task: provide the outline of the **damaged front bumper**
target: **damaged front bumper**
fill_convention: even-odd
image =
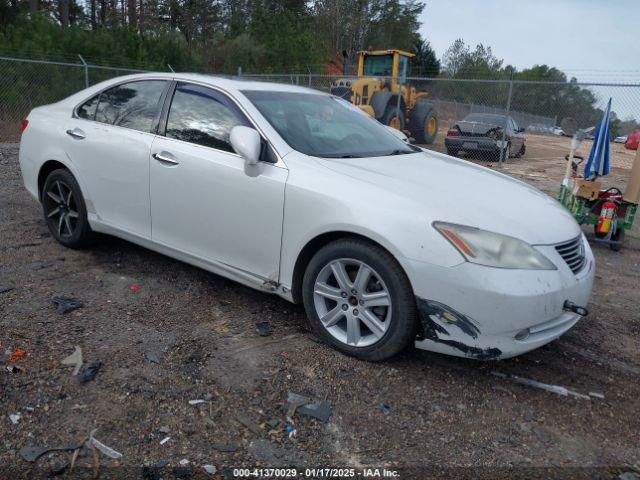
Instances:
[[[417,348],[458,356],[486,360],[509,358],[537,348],[559,337],[576,324],[584,311],[567,308],[567,305],[586,307],[591,291],[595,270],[593,255],[585,239],[586,266],[575,275],[552,247],[536,247],[556,264],[559,270],[522,270],[493,268],[467,263],[452,267],[441,267],[405,259],[416,297],[422,330],[415,343]]]

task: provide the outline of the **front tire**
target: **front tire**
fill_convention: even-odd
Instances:
[[[57,241],[68,248],[81,248],[89,244],[93,238],[93,233],[88,222],[86,206],[81,190],[74,176],[67,169],[57,169],[50,173],[46,179],[41,194],[44,217],[50,232]]]
[[[304,305],[311,325],[315,333],[328,344],[345,354],[369,361],[379,361],[392,357],[407,347],[415,338],[417,331],[417,317],[415,301],[409,280],[395,258],[382,248],[368,241],[357,239],[342,239],[329,244],[318,251],[307,266],[302,284]]]

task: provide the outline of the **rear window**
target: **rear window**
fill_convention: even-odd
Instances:
[[[495,125],[500,125],[505,126],[507,117],[503,115],[485,114],[474,113],[467,115],[463,121],[483,123]]]

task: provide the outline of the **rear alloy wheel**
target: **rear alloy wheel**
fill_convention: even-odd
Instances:
[[[92,234],[87,218],[85,205],[78,183],[68,170],[58,169],[49,174],[45,182],[42,193],[42,203],[45,219],[50,232],[58,242],[70,248],[79,248],[86,245],[91,240]]]
[[[415,304],[408,279],[393,257],[386,251],[366,241],[345,239],[327,245],[314,256],[306,270],[303,282],[303,297],[307,314],[316,333],[328,343],[342,352],[370,361],[383,360],[396,354],[410,344],[416,333],[416,319]]]

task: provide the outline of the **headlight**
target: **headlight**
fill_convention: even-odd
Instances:
[[[518,269],[557,270],[556,266],[547,258],[527,243],[518,239],[472,227],[442,222],[434,222],[433,225],[463,256],[468,262],[492,267]]]

